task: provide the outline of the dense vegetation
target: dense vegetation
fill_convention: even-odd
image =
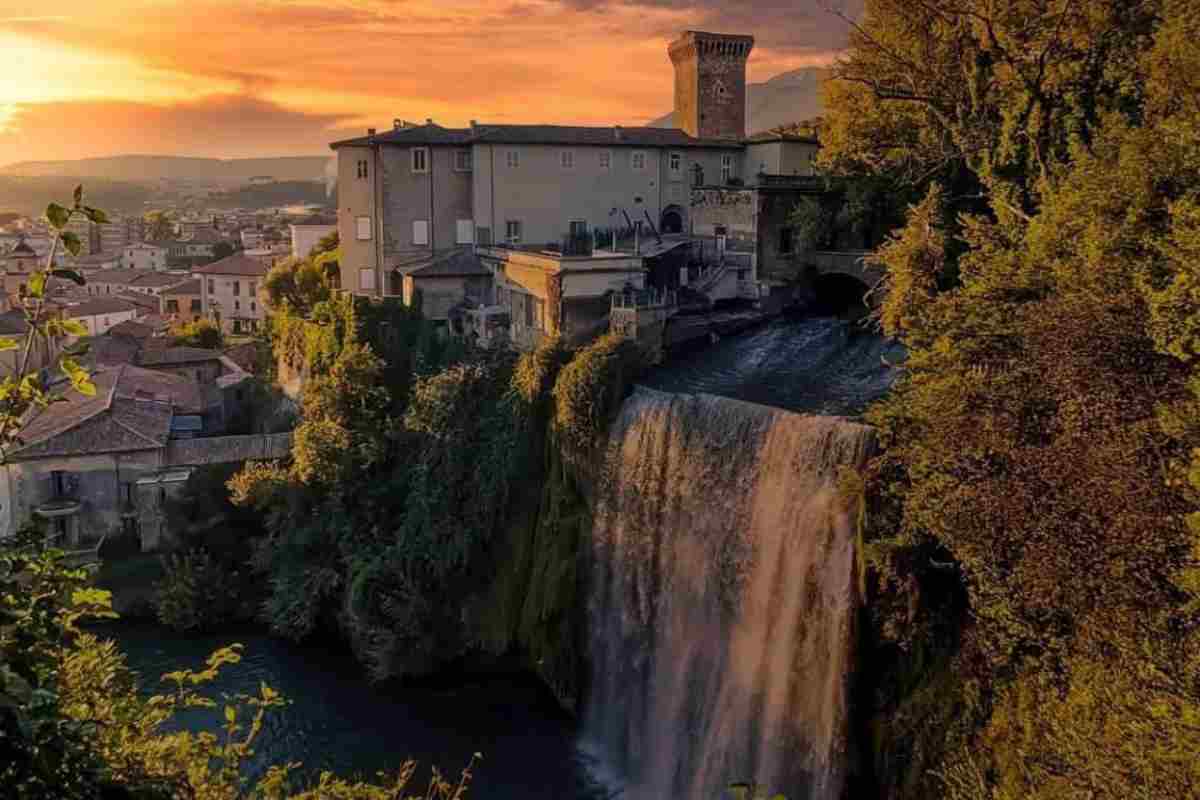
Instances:
[[[863,716],[884,796],[975,798],[1183,798],[1200,793],[1200,484],[1200,373],[1196,372],[1200,253],[1200,12],[1191,1],[870,0],[829,93],[823,156],[827,167],[904,180],[923,197],[876,258],[887,271],[878,318],[887,334],[902,338],[911,353],[900,385],[870,415],[887,445],[866,483],[867,538],[872,565],[873,708]]]

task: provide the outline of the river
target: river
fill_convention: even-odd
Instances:
[[[893,366],[904,359],[904,347],[866,330],[857,323],[826,317],[799,319],[780,317],[755,329],[671,357],[642,381],[645,386],[672,393],[707,393],[803,413],[845,416],[856,416],[888,390],[900,371]]]
[[[156,681],[163,673],[184,668],[199,669],[212,651],[235,641],[244,645],[242,662],[224,668],[206,693],[217,700],[224,694],[256,694],[261,680],[292,701],[286,708],[272,710],[258,740],[255,757],[246,770],[249,778],[260,776],[268,765],[300,760],[307,778],[328,769],[342,776],[372,776],[380,770],[394,770],[408,757],[420,763],[418,787],[423,790],[433,765],[449,777],[456,777],[476,751],[482,754],[469,797],[473,800],[588,800],[608,795],[590,776],[599,773],[576,745],[575,725],[542,687],[521,678],[468,679],[451,689],[374,687],[365,682],[361,669],[348,652],[316,646],[301,646],[252,631],[209,636],[183,636],[152,624],[128,622],[98,627],[97,634],[116,639],[145,691],[156,690]],[[182,726],[193,731],[218,727],[217,712],[191,711],[181,717]]]

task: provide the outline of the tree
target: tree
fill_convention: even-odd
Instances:
[[[1200,444],[1200,402],[1193,355],[1196,200],[1200,195],[1199,19],[1192,4],[1167,0],[1134,4],[1104,0],[869,0],[829,92],[823,156],[827,164],[895,177],[926,197],[873,259],[886,270],[879,319],[886,332],[903,340],[910,353],[896,391],[868,414],[888,447],[872,466],[869,491],[876,514],[869,547],[889,569],[929,586],[951,569],[970,608],[941,696],[967,718],[964,735],[947,733],[920,784],[931,793],[946,776],[981,778],[984,797],[1183,797],[1200,787],[1200,679],[1198,526],[1188,527],[1200,505],[1193,455]]]
[[[287,259],[273,266],[262,283],[272,308],[289,308],[302,317],[310,314],[314,307],[331,296],[332,290],[324,264],[332,259],[336,268],[336,256],[328,253],[307,259]]]
[[[192,322],[182,323],[172,330],[172,335],[177,346],[186,346],[209,349],[221,349],[224,345],[224,335],[220,327],[213,321],[206,319],[200,319]]]
[[[146,240],[151,241],[163,241],[173,238],[175,230],[175,223],[171,214],[166,211],[152,211],[145,215],[144,220],[146,227]]]

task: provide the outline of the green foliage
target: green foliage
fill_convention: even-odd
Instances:
[[[209,349],[220,349],[224,347],[224,335],[220,327],[211,320],[203,318],[192,322],[182,323],[171,332],[176,346],[185,346]]]
[[[1200,783],[1193,758],[1200,745],[1200,637],[1194,624],[1200,605],[1197,469],[1193,459],[1200,446],[1200,382],[1195,371],[1196,202],[1200,199],[1200,138],[1195,89],[1200,83],[1200,19],[1189,4],[1168,0],[1132,5],[1099,1],[1068,3],[870,0],[831,94],[824,157],[829,162],[901,176],[927,196],[910,210],[908,222],[874,257],[888,271],[880,320],[909,347],[905,373],[892,394],[869,413],[887,449],[873,465],[865,492],[880,518],[865,545],[884,602],[875,610],[877,646],[894,647],[923,668],[915,675],[898,665],[884,672],[875,701],[876,752],[894,755],[882,768],[897,797],[920,797],[939,790],[958,798],[1189,797]]]
[[[263,282],[270,306],[277,309],[286,307],[293,313],[301,317],[309,316],[316,305],[329,299],[333,293],[327,266],[329,259],[319,255],[303,259],[287,259],[276,264],[268,273]]]
[[[556,412],[555,425],[565,444],[583,452],[589,452],[600,443],[637,375],[646,368],[646,359],[635,342],[613,334],[608,334],[578,351],[570,362],[563,368],[553,389]]]
[[[198,631],[211,630],[233,618],[238,607],[240,588],[237,574],[209,555],[207,550],[195,549],[163,556],[164,577],[155,587],[155,602],[157,617],[164,625],[180,631]]]
[[[215,800],[337,797],[358,800],[405,797],[416,766],[406,760],[392,776],[382,775],[379,785],[345,781],[324,773],[315,788],[295,794],[292,788],[297,763],[272,767],[261,781],[251,786],[241,771],[270,712],[287,702],[264,683],[256,695],[225,697],[219,703],[201,691],[225,668],[240,663],[242,646],[234,644],[213,653],[199,670],[183,669],[161,676],[167,690],[146,696],[113,643],[81,631],[81,621],[111,617],[108,593],[91,588],[85,573],[64,568],[61,552],[41,548],[42,532],[30,529],[0,546],[0,774],[7,796],[17,800],[89,800],[100,797],[116,800]],[[462,800],[469,786],[474,759],[458,782],[447,781],[436,772],[423,798]],[[219,709],[223,720],[219,732],[192,732],[176,721],[178,713],[194,709]]]
[[[168,211],[153,211],[146,214],[144,218],[146,229],[146,239],[153,242],[171,239],[174,235],[174,220]]]
[[[212,262],[214,263],[230,256],[234,254],[235,250],[233,243],[225,241],[219,241],[213,245],[213,251]]]

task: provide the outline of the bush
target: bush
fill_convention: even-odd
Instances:
[[[209,349],[221,349],[224,345],[224,336],[219,326],[210,320],[206,319],[201,319],[193,322],[181,324],[171,331],[176,346],[185,346]]]
[[[196,549],[163,557],[164,578],[156,587],[155,603],[158,617],[163,624],[180,631],[194,631],[207,630],[232,619],[237,610],[240,593],[237,571],[231,571],[216,561],[204,550]]]
[[[588,451],[599,444],[635,379],[645,369],[646,359],[636,343],[614,334],[608,334],[580,350],[561,371],[553,389],[553,395],[556,405],[556,428],[566,443],[582,451]]]

